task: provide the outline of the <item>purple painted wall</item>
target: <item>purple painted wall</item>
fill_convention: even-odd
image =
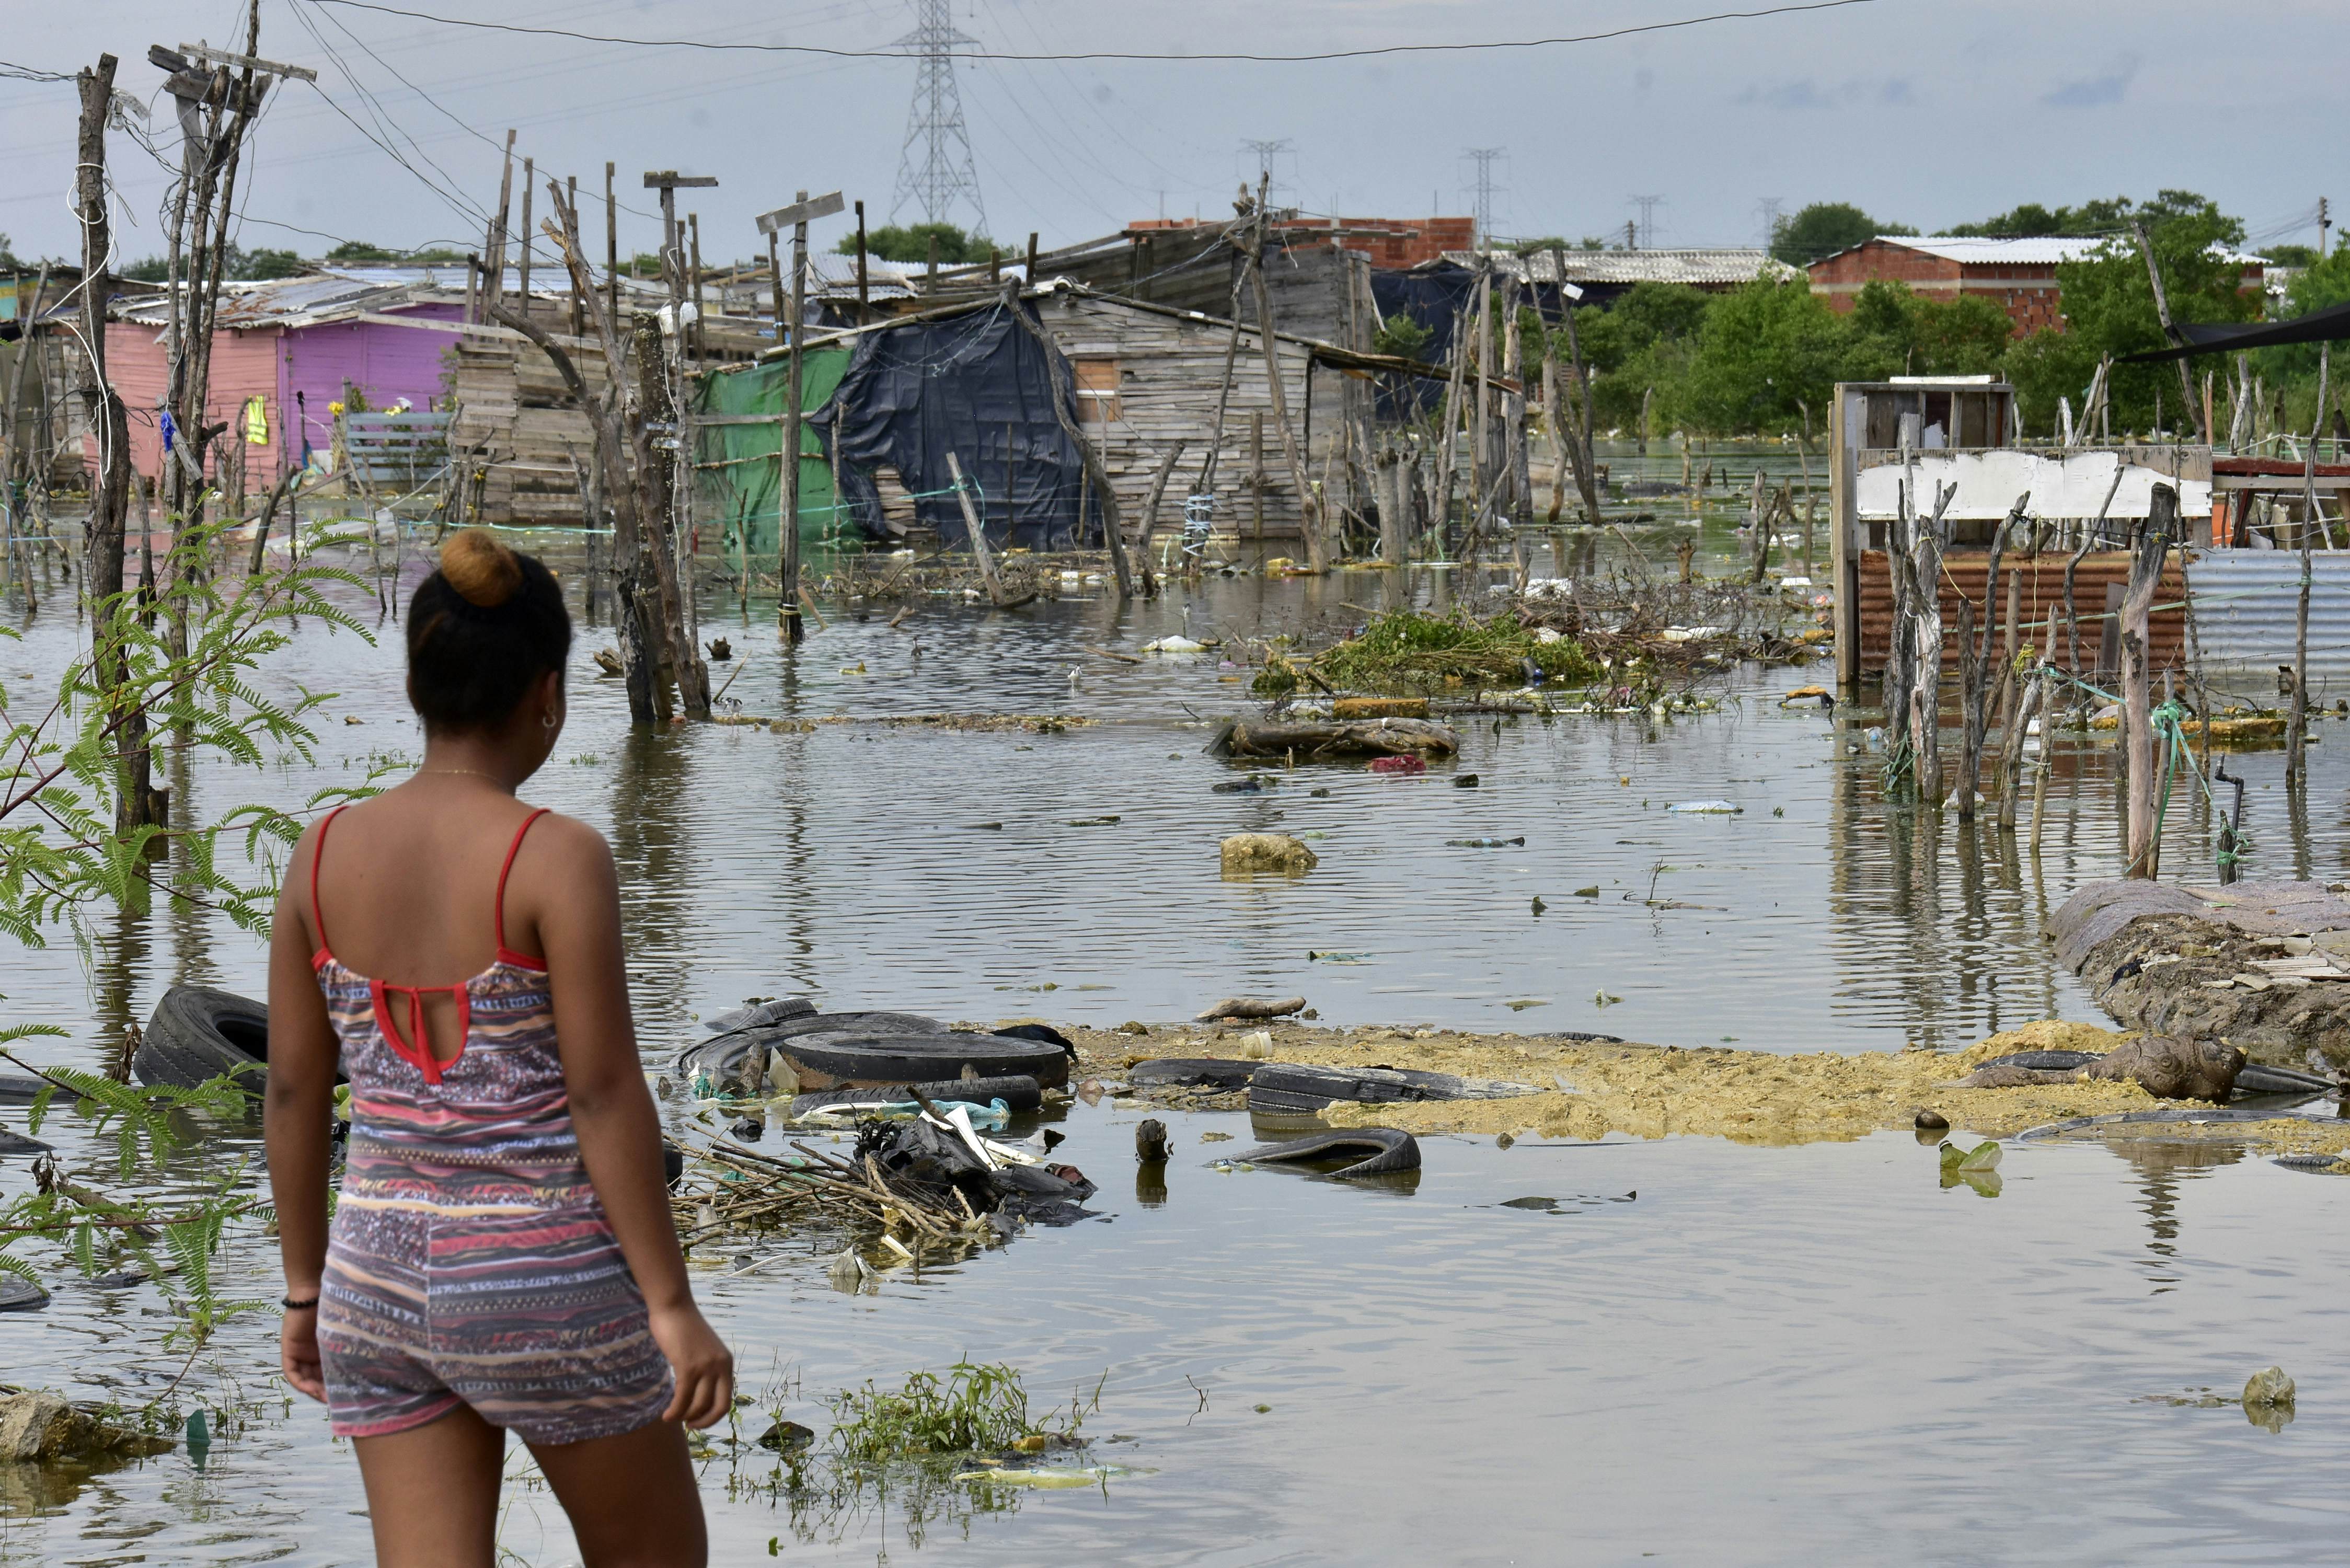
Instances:
[[[317,452],[325,452],[333,438],[331,404],[342,398],[346,380],[363,390],[369,407],[380,410],[405,397],[418,412],[432,409],[443,397],[443,354],[460,340],[456,333],[368,322],[347,322],[290,329],[282,334],[279,372],[279,404],[292,437],[288,443],[293,461],[299,461],[303,434]],[[421,305],[384,313],[455,322],[463,318],[463,306],[455,305]],[[297,414],[307,421],[303,431],[290,431]]]

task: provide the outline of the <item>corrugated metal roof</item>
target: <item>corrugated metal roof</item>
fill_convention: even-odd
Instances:
[[[2062,262],[2076,261],[2097,254],[2108,243],[2126,246],[2130,242],[2124,236],[2096,237],[2041,236],[2012,238],[1939,235],[1911,236],[1878,236],[1879,241],[1964,264],[2053,266]],[[2261,265],[2265,258],[2251,254],[2222,251],[2214,246],[2215,254],[2242,265]]]
[[[217,323],[226,328],[309,325],[407,302],[406,287],[325,274],[313,275],[257,282],[233,282],[223,285]],[[110,310],[115,318],[145,326],[164,327],[169,317],[169,293],[161,289],[149,296],[117,302]]]
[[[2235,549],[2200,554],[2189,566],[2199,645],[2206,664],[2216,670],[2240,670],[2266,675],[2293,659],[2301,563],[2297,551]],[[2313,551],[2308,649],[2311,675],[2338,682],[2350,679],[2350,551]]]
[[[1762,275],[1789,280],[1803,275],[1799,270],[1778,262],[1760,248],[1688,248],[1628,251],[1537,251],[1524,256],[1497,251],[1490,255],[1497,270],[1513,271],[1529,281],[1544,284],[1559,281],[1562,261],[1565,281],[1578,285],[1624,285],[1650,282],[1706,286],[1739,285]],[[1463,267],[1475,265],[1480,254],[1473,251],[1447,251],[1442,259]]]

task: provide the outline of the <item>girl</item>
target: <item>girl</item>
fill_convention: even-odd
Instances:
[[[570,1520],[589,1565],[703,1564],[706,1532],[681,1424],[706,1428],[729,1413],[732,1358],[693,1304],[664,1189],[662,1147],[629,1017],[615,869],[606,842],[587,826],[521,805],[514,793],[549,756],[563,726],[570,619],[548,569],[477,529],[455,534],[412,599],[407,626],[408,694],[425,728],[425,757],[413,777],[372,800],[328,814],[297,845],[273,925],[265,1137],[287,1289],[281,1355],[287,1381],[328,1406],[333,1431],[354,1440],[380,1564],[491,1564],[506,1428],[527,1442]],[[331,1232],[326,1218],[330,1111],[338,1063],[351,1087],[348,1154]]]

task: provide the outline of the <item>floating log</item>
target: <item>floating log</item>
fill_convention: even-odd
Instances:
[[[1454,754],[1459,751],[1459,737],[1451,728],[1430,721],[1404,718],[1383,718],[1343,722],[1312,722],[1235,723],[1227,741],[1231,754],[1266,756],[1292,754],[1307,759],[1342,755]]]

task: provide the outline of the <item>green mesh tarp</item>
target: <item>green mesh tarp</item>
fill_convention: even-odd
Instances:
[[[697,425],[699,509],[706,529],[713,524],[722,530],[724,553],[732,559],[746,540],[753,556],[778,556],[781,479],[776,461],[788,368],[778,361],[700,377],[695,413],[701,419],[764,416],[758,422]],[[837,504],[828,462],[817,430],[802,424],[798,504],[800,536],[804,545],[862,537]],[[851,358],[846,348],[818,348],[805,351],[802,362],[802,413],[821,409],[830,400]]]

